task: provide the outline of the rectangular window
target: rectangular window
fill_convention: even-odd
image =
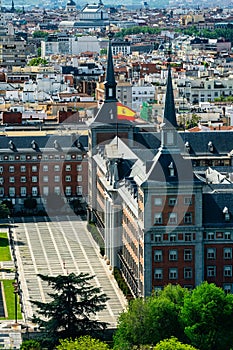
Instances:
[[[184,219],[184,223],[189,224],[193,223],[192,222],[192,213],[188,212],[186,213],[185,214]]]
[[[37,172],[37,167],[38,166],[34,165],[32,167],[32,172]]]
[[[224,235],[225,240],[230,240],[231,238],[231,232],[225,232]]]
[[[54,189],[54,193],[58,195],[60,195],[60,186],[55,186]]]
[[[48,196],[49,192],[49,187],[47,186],[43,186],[43,194],[44,196]]]
[[[32,188],[32,196],[37,196],[38,194],[38,188],[34,186]]]
[[[14,161],[15,159],[16,158],[12,155],[9,155],[9,161]]]
[[[4,187],[0,187],[0,197],[3,197],[4,195]]]
[[[228,247],[226,248],[224,248],[224,259],[232,259],[232,248]]]
[[[66,172],[67,171],[71,171],[71,165],[69,164],[68,163],[65,167]]]
[[[192,233],[185,233],[184,235],[184,239],[187,243],[188,242],[192,241]]]
[[[216,275],[216,266],[207,266],[207,276],[210,277],[215,277]]]
[[[16,177],[13,176],[9,177],[9,181],[10,183],[14,183],[15,182],[15,178]]]
[[[78,155],[77,154],[76,159],[80,161],[81,159],[82,161],[82,155],[80,155],[82,154]]]
[[[20,182],[25,183],[26,183],[27,179],[26,181],[26,176],[21,176],[20,178]]]
[[[169,260],[172,261],[177,261],[178,259],[178,251],[176,250],[169,250]]]
[[[169,206],[175,206],[177,203],[177,198],[169,198]]]
[[[154,253],[154,261],[157,262],[161,262],[163,259],[163,255],[162,250],[155,250]]]
[[[71,182],[71,176],[69,175],[68,174],[65,178],[66,183],[67,182]]]
[[[9,166],[9,172],[12,173],[15,171],[15,167],[13,166]]]
[[[169,279],[177,279],[178,277],[178,269],[176,268],[169,268]]]
[[[162,224],[162,213],[155,213],[154,218],[154,224]]]
[[[192,198],[190,197],[184,197],[184,204],[187,205],[191,205],[192,203]]]
[[[161,280],[163,277],[163,272],[162,268],[155,268],[154,273],[154,279],[157,280]]]
[[[232,275],[232,266],[224,266],[224,277],[231,277]]]
[[[43,176],[43,182],[48,182],[48,176]]]
[[[184,270],[184,279],[191,279],[192,277],[192,268],[190,267],[185,267]]]
[[[76,189],[76,194],[78,195],[82,195],[82,186],[77,186]]]
[[[54,165],[54,171],[58,172],[59,170],[60,172],[60,165]]]
[[[65,189],[65,194],[66,196],[70,196],[72,194],[71,190],[71,186],[66,186]]]
[[[225,284],[223,287],[223,288],[225,292],[226,294],[227,292],[227,294],[232,292],[232,285],[230,284]]]
[[[0,184],[1,186],[4,182],[4,178],[2,177],[0,177]]]
[[[25,187],[20,187],[20,195],[21,197],[25,197],[27,194],[27,188]]]
[[[26,172],[26,167],[27,166],[23,165],[21,166],[20,167],[20,171],[22,172]]]
[[[82,175],[77,175],[77,182],[82,182]]]
[[[192,250],[190,249],[184,249],[184,261],[192,261]]]
[[[9,187],[9,195],[10,197],[14,197],[15,195],[15,187]]]
[[[154,199],[154,205],[157,206],[161,206],[162,204],[162,198],[158,198],[160,197]]]
[[[59,175],[55,175],[54,178],[54,182],[60,182],[60,176]]]
[[[32,176],[32,182],[35,183],[36,183],[38,179],[37,176]]]
[[[43,165],[43,170],[44,172],[48,172],[48,165]]]
[[[207,259],[216,259],[216,249],[214,248],[207,248]]]
[[[214,232],[208,232],[207,235],[207,239],[210,240],[214,240],[215,237]]]
[[[170,213],[169,216],[169,224],[176,224],[177,222],[177,213]]]
[[[0,166],[0,172],[2,175],[3,171],[3,166]]]
[[[76,168],[77,171],[82,171],[82,164],[78,164]]]
[[[159,242],[161,242],[162,238],[161,239],[161,234],[155,234],[154,239],[156,240],[154,241],[158,243]]]
[[[26,155],[20,155],[20,159],[21,161],[25,161],[26,159]]]

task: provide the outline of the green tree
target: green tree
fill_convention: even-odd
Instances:
[[[10,215],[10,211],[6,204],[0,204],[0,219],[4,219],[8,217]]]
[[[47,38],[49,34],[48,32],[42,31],[38,30],[40,31],[34,31],[33,34],[33,38]]]
[[[49,276],[39,275],[42,280],[48,282],[54,292],[55,293],[48,293],[52,300],[47,303],[36,301],[31,302],[37,306],[37,316],[34,314],[33,322],[37,323],[46,334],[46,339],[51,346],[57,343],[59,339],[63,339],[70,338],[74,339],[82,335],[93,335],[105,329],[107,324],[94,319],[92,318],[98,312],[106,308],[107,294],[101,293],[100,288],[94,287],[90,283],[94,276],[82,273],[78,275],[72,273],[68,275]]]
[[[205,282],[194,289],[192,293],[185,295],[183,308],[181,313],[181,317],[184,325],[184,330],[192,345],[197,347],[201,350],[228,350],[232,347],[233,329],[233,294],[225,294],[225,292],[214,284],[209,284]]]
[[[173,337],[169,338],[171,339],[166,339],[161,341],[157,344],[156,345],[153,349],[154,350],[197,350],[197,349],[190,345],[181,343],[177,338]]]
[[[67,339],[61,340],[60,339],[60,344],[55,348],[58,350],[108,350],[109,346],[105,343],[97,339],[95,339],[89,336],[82,336],[74,340]]]
[[[26,340],[24,341],[23,341],[20,347],[20,350],[40,350],[42,349],[40,343],[38,341],[34,340]]]
[[[29,61],[28,65],[31,66],[45,65],[49,63],[48,62],[47,60],[40,57],[35,57],[37,58],[33,58]]]
[[[180,339],[184,338],[183,326],[181,325],[179,315],[183,305],[184,296],[188,291],[179,286],[169,285],[162,291],[160,291],[154,295],[145,299],[138,299],[131,301],[127,310],[120,315],[117,330],[114,336],[114,349],[126,350],[131,349],[133,345],[144,345],[149,344],[154,345],[162,339],[172,336],[176,336]]]

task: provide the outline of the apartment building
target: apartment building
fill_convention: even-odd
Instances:
[[[19,213],[24,211],[24,200],[27,198],[35,198],[37,202],[37,211],[48,211],[47,202],[47,198],[54,193],[61,197],[64,202],[64,208],[60,210],[66,211],[67,203],[71,202],[75,199],[80,199],[84,202],[87,198],[87,156],[86,139],[81,136],[73,134],[66,136],[57,135],[45,136],[17,136],[13,137],[1,136],[0,149],[0,196],[1,200],[10,200],[14,206],[14,213]]]

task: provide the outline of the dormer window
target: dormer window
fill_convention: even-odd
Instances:
[[[38,146],[36,142],[35,141],[34,139],[31,143],[32,150],[33,148],[34,150],[38,148]]]
[[[10,149],[14,151],[16,149],[15,145],[11,139],[8,144]]]
[[[57,140],[55,140],[54,143],[54,147],[55,149],[59,149],[60,147],[60,146]]]
[[[168,167],[169,171],[169,176],[174,176],[174,166],[172,161]]]
[[[213,152],[214,150],[213,144],[212,141],[209,141],[208,144],[208,148],[209,152]]]
[[[229,209],[226,207],[224,207],[223,212],[225,219],[225,221],[229,221],[230,220],[230,216]]]
[[[189,151],[190,153],[190,145],[188,141],[185,142],[185,147],[188,153]]]

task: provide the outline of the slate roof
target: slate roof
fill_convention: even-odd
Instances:
[[[233,191],[230,193],[226,193],[225,191],[221,193],[221,192],[209,194],[203,194],[203,223],[204,227],[231,227],[232,229],[233,223]],[[224,207],[227,207],[229,211],[230,215],[230,220],[228,221],[225,220],[225,216],[223,212]]]
[[[185,145],[186,142],[188,142],[190,147],[190,151],[188,153],[192,156],[215,156],[226,155],[233,150],[233,131],[220,131],[212,131],[208,132],[191,132],[193,133],[185,132],[178,132],[178,145],[182,153],[187,151]],[[134,135],[134,140],[138,143],[143,145],[148,148],[157,149],[160,147],[160,142],[161,138],[160,133],[156,132],[139,132]],[[209,141],[211,141],[213,145],[213,152],[210,152],[208,145]]]
[[[33,150],[38,151],[43,151],[46,149],[54,149],[55,151],[54,143],[56,140],[59,146],[64,149],[71,148],[77,148],[77,144],[74,143],[78,140],[81,145],[81,149],[87,149],[88,144],[87,143],[87,137],[84,135],[79,135],[75,134],[71,135],[57,135],[35,136],[24,136],[22,137],[18,136],[12,137],[4,136],[0,136],[0,148],[1,152],[5,150],[6,151],[10,151],[15,152],[19,151],[28,150],[33,151],[32,144],[33,140],[38,147]],[[14,146],[14,150],[9,149],[9,143],[11,140]]]
[[[171,184],[179,184],[181,185],[185,183],[192,183],[197,180],[194,178],[192,165],[190,161],[184,159],[181,155],[177,153],[171,154],[164,152],[160,149],[154,158],[153,162],[148,162],[147,167],[149,171],[145,182],[157,182],[168,185]],[[174,168],[174,174],[172,177],[169,169]]]
[[[207,155],[211,156],[218,155],[225,155],[229,153],[233,148],[233,132],[229,131],[224,132],[224,131],[218,132],[220,131],[212,131],[208,132],[196,132],[198,133],[192,132],[193,133],[185,132],[181,132],[180,135],[184,142],[188,141],[191,147],[190,155]],[[212,140],[213,148],[213,152],[210,152],[208,148],[208,142]]]

